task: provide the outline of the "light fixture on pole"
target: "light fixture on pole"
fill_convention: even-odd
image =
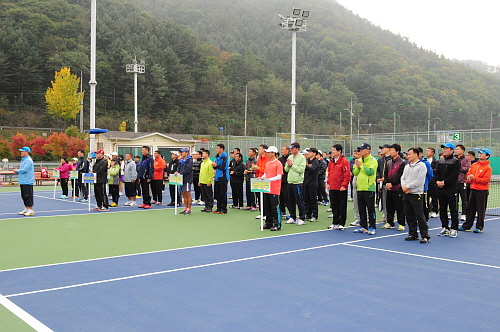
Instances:
[[[137,74],[141,74],[145,73],[145,69],[144,60],[140,60],[140,64],[137,63],[137,60],[135,56],[132,64],[127,64],[126,67],[126,72],[129,73],[134,73],[134,132],[137,133],[138,131],[138,109],[137,88]]]
[[[440,123],[440,131],[442,128],[441,129],[442,125],[442,121],[441,118],[437,117],[438,118],[430,118],[426,119],[429,121],[433,121],[438,120]]]
[[[446,111],[445,115],[446,127],[448,127],[448,123],[447,118],[448,113],[453,112],[460,112],[463,110],[459,108],[460,109],[455,109]]]
[[[282,29],[292,31],[292,89],[291,112],[291,141],[295,142],[296,138],[295,119],[296,95],[296,35],[297,31],[306,31],[307,18],[309,17],[310,11],[305,10],[303,11],[300,9],[293,7],[292,16],[285,16],[278,14],[282,21],[279,25],[280,25]]]
[[[347,109],[338,109],[335,111],[340,112],[340,120],[339,124],[340,128],[340,131],[342,131],[342,112],[347,111],[349,112],[351,110]]]
[[[472,146],[474,145],[473,142],[473,130],[476,126],[476,123],[474,122],[467,122],[467,124],[472,125],[472,128],[470,130],[470,137],[471,141],[470,145]]]
[[[398,125],[397,128],[399,133],[401,130],[401,119],[399,113],[399,111],[400,107],[405,106],[412,106],[415,104],[412,102],[408,102],[406,103],[405,103],[398,105],[397,112],[396,111],[394,116],[395,126],[395,133],[396,131],[396,114],[398,117]]]

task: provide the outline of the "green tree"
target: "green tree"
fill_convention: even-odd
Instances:
[[[67,120],[74,119],[80,110],[80,103],[84,96],[84,92],[79,93],[78,91],[80,83],[80,78],[70,72],[70,68],[64,66],[60,71],[55,73],[55,78],[52,82],[52,86],[47,89],[45,96],[48,112],[54,116]]]

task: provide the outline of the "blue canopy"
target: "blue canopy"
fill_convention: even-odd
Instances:
[[[94,128],[89,130],[89,134],[99,134],[108,132],[108,129]]]

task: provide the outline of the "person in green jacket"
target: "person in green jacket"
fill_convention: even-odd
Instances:
[[[352,170],[353,175],[357,177],[357,197],[360,220],[360,226],[353,232],[358,233],[366,233],[373,236],[376,232],[375,216],[375,206],[376,176],[376,172],[378,165],[377,161],[371,154],[371,146],[367,143],[363,143],[359,148],[361,158],[356,160]]]
[[[290,218],[285,222],[288,224],[294,223],[299,226],[305,224],[305,210],[302,198],[302,185],[304,181],[304,176],[306,165],[306,159],[303,155],[299,153],[300,145],[298,142],[293,142],[289,147],[291,153],[286,162],[284,171],[288,173],[287,179],[288,185],[288,198]],[[296,210],[297,205],[299,212],[299,219],[297,219]]]
[[[110,193],[112,196],[112,202],[109,207],[116,207],[118,206],[119,194],[119,186],[120,170],[120,166],[116,159],[112,159],[110,163],[108,184]]]
[[[212,187],[212,183],[214,175],[214,169],[212,166],[212,162],[210,159],[210,151],[205,149],[202,153],[203,160],[200,166],[199,182],[197,185],[201,187],[201,196],[204,198],[205,208],[200,211],[202,212],[212,212],[214,201]]]

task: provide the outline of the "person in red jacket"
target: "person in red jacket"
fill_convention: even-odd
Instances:
[[[151,186],[153,197],[152,204],[158,205],[162,205],[162,188],[164,177],[165,169],[167,164],[166,163],[159,151],[154,151],[154,172],[153,179],[151,182]]]
[[[487,205],[487,200],[489,192],[489,187],[492,174],[492,169],[488,160],[491,155],[491,151],[488,149],[479,149],[479,160],[470,167],[466,175],[466,179],[467,183],[470,183],[470,194],[466,214],[466,220],[459,229],[461,231],[470,231],[474,223],[475,216],[477,212],[476,228],[473,233],[482,233],[484,226],[484,222]]]
[[[328,165],[328,180],[330,200],[330,206],[333,213],[328,217],[333,217],[332,223],[327,229],[333,229],[344,230],[347,214],[347,209],[348,187],[351,179],[350,164],[346,157],[342,155],[343,149],[342,145],[336,143],[332,148],[332,156]]]

